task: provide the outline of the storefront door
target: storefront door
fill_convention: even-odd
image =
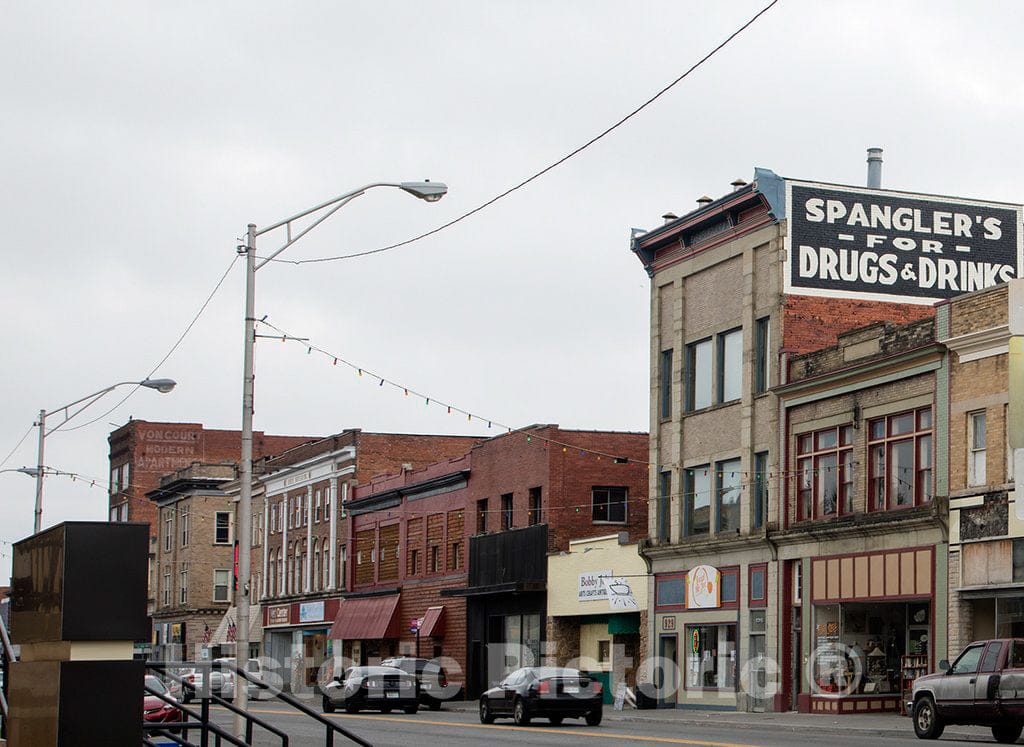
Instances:
[[[659,639],[659,655],[662,664],[656,670],[657,678],[656,685],[660,704],[671,705],[675,703],[678,686],[677,674],[678,670],[678,641],[676,633],[669,635],[661,635]]]

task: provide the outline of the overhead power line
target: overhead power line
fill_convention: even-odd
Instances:
[[[235,254],[225,271],[209,295],[171,348],[153,368],[145,378],[150,379],[178,348],[195,325],[225,281],[239,256]],[[112,407],[91,420],[73,427],[63,428],[59,426],[52,430],[74,431],[88,426],[106,417],[125,403],[141,387],[137,385],[129,390],[127,394]]]
[[[758,20],[763,15],[780,1],[772,0],[745,23],[684,72],[648,99],[610,126],[570,152],[527,178],[474,208],[433,229],[403,241],[374,249],[328,257],[304,259],[300,260],[276,259],[272,261],[298,265],[336,261],[377,254],[403,247],[441,232],[483,210],[534,181],[572,158],[596,143],[617,129],[652,104],[698,69]]]

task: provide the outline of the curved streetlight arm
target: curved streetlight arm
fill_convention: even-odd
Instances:
[[[41,411],[40,416],[41,421],[62,412],[66,415],[60,423],[49,430],[45,436],[60,428],[90,406],[96,401],[120,386],[133,385],[156,389],[162,393],[166,393],[172,390],[176,384],[172,379],[145,379],[141,381],[125,381],[116,383],[62,406],[49,411]],[[69,415],[69,410],[79,404],[83,405]],[[35,425],[40,425],[39,421]]]
[[[252,240],[259,236],[284,226],[288,227],[288,238],[285,244],[270,255],[257,263],[254,270],[258,270],[276,257],[341,208],[370,189],[378,187],[392,187],[401,189],[418,198],[431,202],[439,201],[447,192],[447,184],[426,180],[422,182],[403,182],[399,183],[385,182],[372,183],[317,205],[276,223],[253,231]],[[331,209],[293,237],[291,233],[291,223],[329,207]]]

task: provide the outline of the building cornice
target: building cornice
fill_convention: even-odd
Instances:
[[[1008,353],[1010,336],[1008,323],[998,326],[972,332],[945,339],[940,341],[951,351],[957,354],[959,362],[963,363]]]

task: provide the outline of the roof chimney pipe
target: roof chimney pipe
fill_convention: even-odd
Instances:
[[[697,198],[697,202],[700,209],[712,203],[714,200],[710,197],[706,195]]]
[[[867,177],[867,188],[880,189],[881,185],[882,156],[883,148],[872,147],[867,149],[867,162],[868,166]]]
[[[678,219],[677,215],[671,212],[668,212],[664,214],[663,213],[662,218],[665,224],[670,223]]]

